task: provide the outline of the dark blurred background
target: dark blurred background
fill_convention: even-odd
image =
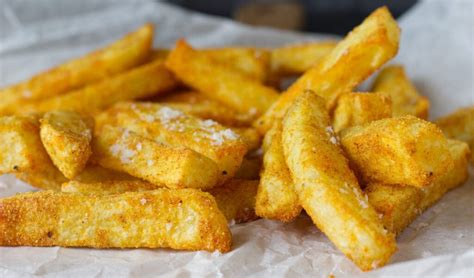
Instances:
[[[257,26],[268,26],[282,29],[297,30],[309,32],[328,33],[343,35],[354,26],[358,24],[372,11],[378,7],[385,5],[389,7],[394,16],[398,17],[412,7],[416,2],[416,0],[387,0],[383,1],[379,0],[272,0],[202,0],[198,1],[186,0],[169,0],[166,1],[183,7],[192,10],[208,14],[231,18],[238,21]]]

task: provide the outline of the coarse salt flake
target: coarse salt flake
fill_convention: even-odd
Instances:
[[[144,205],[147,203],[147,200],[144,198],[143,197],[140,201],[141,204]]]

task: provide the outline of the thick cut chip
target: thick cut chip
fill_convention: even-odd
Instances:
[[[35,101],[58,95],[122,72],[134,67],[146,61],[150,53],[150,49],[153,37],[153,25],[147,24],[130,34],[110,45],[80,58],[72,60],[45,72],[38,74],[29,80],[0,90],[2,97],[2,101],[0,104],[0,113],[6,113],[11,112],[12,108],[20,108],[22,103],[26,101]]]
[[[21,194],[11,197],[0,199],[0,246],[53,246],[107,248],[169,248],[186,250],[229,251],[231,246],[231,235],[225,218],[219,210],[213,197],[207,193],[191,189],[172,190],[166,189],[158,189],[154,191],[142,192],[133,192],[115,195],[100,195],[94,196],[79,194],[47,191]]]
[[[179,79],[189,86],[201,92],[210,98],[223,103],[236,110],[242,113],[248,113],[256,117],[265,112],[278,97],[278,93],[271,88],[263,85],[257,81],[246,76],[224,64],[218,63],[204,54],[191,48],[183,39],[177,42],[176,48],[170,54],[167,59],[166,64],[170,70],[174,72]]]
[[[264,154],[263,161],[263,168],[261,172],[261,176],[256,199],[256,212],[260,217],[277,220],[285,222],[289,222],[295,219],[300,213],[302,209],[298,200],[298,196],[295,190],[291,174],[288,168],[285,160],[281,138],[282,130],[282,124],[278,120],[265,136],[263,147]]]
[[[256,150],[261,147],[262,140],[262,136],[260,134],[255,128],[251,127],[232,127],[231,129],[240,136],[240,137],[245,144],[246,144],[248,152],[250,152]]]
[[[355,169],[366,184],[373,182],[389,184],[403,184],[418,187],[428,187],[432,181],[446,173],[452,166],[453,162],[449,152],[447,141],[441,130],[434,124],[413,116],[405,116],[403,117],[382,119],[367,124],[346,129],[341,132],[341,143]]]
[[[75,112],[68,111],[56,110],[45,114],[41,120],[40,135],[42,141],[45,148],[53,162],[56,166],[67,178],[72,179],[83,170],[91,154],[91,144],[93,124],[93,119],[88,117],[83,116]]]
[[[219,208],[226,217],[231,223],[242,223],[252,221],[258,218],[255,213],[255,197],[257,192],[258,182],[257,180],[247,180],[233,179],[222,186],[213,188],[209,192],[214,196]]]
[[[119,126],[123,126],[138,134],[147,138],[164,144],[172,147],[181,148],[185,147],[195,151],[211,159],[216,163],[220,171],[218,184],[221,184],[235,175],[247,150],[247,144],[240,139],[239,135],[230,128],[226,128],[211,120],[202,120],[186,114],[181,111],[154,103],[135,103],[128,102],[117,104],[97,117],[97,123],[98,129],[104,123]]]
[[[138,135],[126,129],[116,128],[109,126],[104,126],[93,140],[93,158],[103,167],[125,172],[131,175],[148,181],[157,185],[162,185],[172,188],[209,188],[216,185],[219,174],[217,164],[210,159],[190,149],[184,148],[175,148],[161,144]]]
[[[383,217],[382,219],[386,228],[396,234],[400,234],[419,214],[434,204],[448,191],[463,184],[467,179],[469,175],[468,170],[468,159],[470,151],[466,143],[455,140],[448,140],[449,148],[454,161],[454,166],[447,173],[433,181],[434,182],[423,190],[411,186],[395,185],[376,183],[367,185],[366,190],[370,203]]]
[[[337,98],[343,93],[350,92],[360,83],[397,53],[398,49],[400,31],[395,20],[385,6],[376,10],[342,40],[337,45],[333,50],[289,87],[260,119],[254,124],[263,132],[267,131],[271,126],[276,118],[282,118],[295,98],[306,90],[312,90],[326,100],[328,108],[332,109],[336,103]]]
[[[416,88],[408,78],[402,66],[398,65],[391,65],[383,69],[377,77],[372,87],[372,91],[385,95],[391,98],[392,102],[393,117],[409,115],[416,116],[423,119],[427,119],[430,105],[428,98],[421,96]]]
[[[228,221],[238,223],[248,222],[258,218],[255,214],[254,208],[255,206],[255,197],[258,185],[258,181],[252,180],[245,180],[233,179],[224,185],[210,190],[209,192],[215,197],[219,210],[221,210]],[[144,191],[153,190],[159,188],[157,185],[137,179],[131,180],[132,179],[114,180],[106,180],[89,182],[71,181],[63,184],[61,188],[62,192],[69,192],[94,195],[119,194],[127,192]]]
[[[271,74],[277,76],[289,76],[303,73],[322,60],[322,58],[328,54],[333,50],[337,43],[332,41],[328,41],[324,42],[312,42],[299,44],[295,44],[276,48],[271,50]]]
[[[139,99],[162,93],[175,87],[178,83],[172,73],[167,70],[163,63],[164,62],[157,61],[138,67],[105,80],[90,85],[81,89],[56,97],[44,100],[37,103],[31,103],[22,107],[17,108],[17,113],[32,112],[45,112],[53,110],[70,110],[80,112],[86,114],[92,114],[108,107],[117,102],[128,100]]]
[[[364,124],[372,121],[392,117],[392,110],[390,98],[380,94],[368,93],[348,93],[342,95],[338,100],[336,108],[333,117],[333,126],[336,133],[344,129],[350,127]]]
[[[461,108],[451,114],[438,119],[435,122],[436,125],[440,127],[444,134],[449,138],[451,138],[466,142],[469,146],[472,152],[471,155],[471,162],[474,163],[474,105],[469,107]]]
[[[16,173],[19,178],[28,183],[36,187],[44,189],[59,189],[61,184],[66,181],[65,177],[54,166],[42,144],[40,137],[39,123],[37,117],[32,117],[7,116],[0,118],[0,174],[12,173]]]
[[[197,50],[211,59],[217,62],[235,70],[248,77],[262,82],[266,80],[270,65],[270,52],[266,50],[253,48],[233,47],[229,47],[227,48],[219,48],[201,49]],[[153,59],[166,59],[171,51],[164,49],[157,49],[153,51]]]
[[[367,201],[367,196],[362,193],[357,180],[348,163],[330,127],[330,120],[326,107],[326,101],[312,92],[308,91],[299,96],[289,110],[283,121],[282,141],[285,157],[293,179],[300,203],[316,225],[323,231],[336,246],[363,270],[369,270],[386,264],[396,249],[395,236],[385,230],[382,223],[377,214]]]

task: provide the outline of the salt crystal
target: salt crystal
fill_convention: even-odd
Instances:
[[[164,122],[168,122],[171,120],[177,119],[178,118],[184,114],[181,111],[174,109],[165,106],[160,109],[158,113],[159,116],[161,121]]]
[[[218,123],[212,120],[209,119],[204,121],[203,120],[202,125],[205,127],[211,127],[217,124]]]
[[[235,219],[232,219],[228,222],[228,226],[231,227],[235,225],[236,223]]]
[[[150,159],[148,160],[147,161],[147,166],[152,166],[154,163],[154,161]]]
[[[165,227],[168,232],[171,230],[172,226],[172,224],[170,223],[166,223]]]
[[[329,139],[332,144],[337,144],[338,142],[337,138],[333,136],[331,136],[330,139]]]
[[[32,96],[32,92],[30,90],[26,89],[22,92],[22,96],[25,98],[30,98]]]
[[[143,150],[142,149],[142,147],[141,143],[137,143],[136,145],[136,149],[139,151]]]
[[[144,198],[143,197],[140,201],[141,204],[144,205],[147,203],[147,200]]]

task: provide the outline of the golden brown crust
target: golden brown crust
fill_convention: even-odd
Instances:
[[[363,270],[369,270],[386,264],[397,248],[393,234],[385,230],[376,212],[369,204],[348,164],[346,159],[330,126],[330,119],[326,109],[325,100],[312,92],[308,91],[299,96],[289,110],[283,121],[282,143],[287,164],[291,172],[300,203],[315,223],[344,254]]]
[[[45,114],[41,120],[40,133],[41,140],[52,161],[55,165],[67,178],[72,179],[84,169],[91,154],[92,153],[90,143],[92,139],[93,119],[71,111],[55,110]]]
[[[421,96],[414,85],[408,78],[404,70],[403,66],[397,65],[391,65],[384,68],[377,77],[372,87],[372,91],[377,92],[391,98],[392,104],[393,116],[396,117],[408,115],[412,115],[424,119],[428,118],[430,103],[426,97]]]
[[[218,251],[225,252],[229,251],[231,246],[231,235],[225,218],[218,209],[215,201],[209,194],[190,189],[176,190],[159,189],[155,191],[124,193],[125,194],[96,196],[48,191],[21,194],[0,200],[0,246],[54,246],[108,248],[157,248],[168,247],[173,249]]]
[[[145,62],[149,54],[153,36],[153,26],[150,24],[146,24],[132,33],[113,43],[103,48],[90,53],[84,56],[67,62],[45,72],[38,74],[29,80],[1,90],[2,100],[0,104],[0,114],[22,109],[22,104],[26,102],[36,101],[62,94],[127,70]]]
[[[346,129],[341,132],[341,143],[351,162],[366,184],[372,182],[390,184],[404,184],[419,187],[426,187],[435,179],[446,173],[452,166],[453,162],[450,155],[446,138],[436,125],[413,116],[406,116],[395,118],[388,118],[372,122],[367,124]]]
[[[93,158],[100,165],[106,168],[125,172],[133,176],[143,179],[160,186],[164,186],[172,188],[210,188],[216,185],[219,177],[219,171],[215,162],[208,158],[190,149],[181,147],[177,148],[164,145],[148,139],[126,129],[109,126],[103,126],[100,131],[93,140]]]
[[[38,102],[26,104],[22,109],[17,111],[18,113],[33,112],[45,112],[58,109],[75,111],[85,114],[93,114],[112,105],[117,102],[122,101],[145,98],[154,95],[165,92],[177,86],[178,82],[171,72],[166,69],[163,62],[159,61],[155,61],[148,64],[143,65],[114,76],[89,85],[75,91],[71,91],[66,94]]]
[[[295,190],[292,178],[284,157],[281,135],[282,131],[282,126],[281,122],[275,122],[273,127],[265,135],[263,148],[264,152],[263,163],[263,168],[261,172],[261,176],[256,199],[256,212],[260,217],[277,220],[285,222],[292,222],[300,213],[302,208],[298,200],[298,196]]]
[[[280,97],[268,110],[264,116],[255,121],[255,126],[263,133],[267,131],[275,120],[283,118],[287,110],[295,98],[306,90],[312,90],[327,101],[328,108],[332,110],[339,95],[351,91],[361,82],[395,55],[398,49],[400,31],[395,20],[385,6],[376,10],[342,40],[338,43],[336,47],[318,63],[304,74],[283,93]]]
[[[249,113],[258,116],[265,112],[268,108],[278,97],[278,93],[270,87],[267,87],[258,82],[223,64],[217,63],[204,54],[191,48],[184,40],[180,40],[168,57],[166,63],[167,67],[176,74],[179,79],[189,86],[197,90],[211,98],[223,103],[242,113]]]
[[[114,105],[113,107],[96,117],[98,131],[105,124],[123,126],[139,135],[175,148],[181,148],[186,147],[211,159],[216,163],[220,171],[218,184],[222,184],[226,181],[233,177],[238,169],[247,150],[247,146],[235,131],[229,128],[224,127],[217,123],[211,120],[202,120],[186,114],[181,111],[155,103],[136,103],[127,102]]]

